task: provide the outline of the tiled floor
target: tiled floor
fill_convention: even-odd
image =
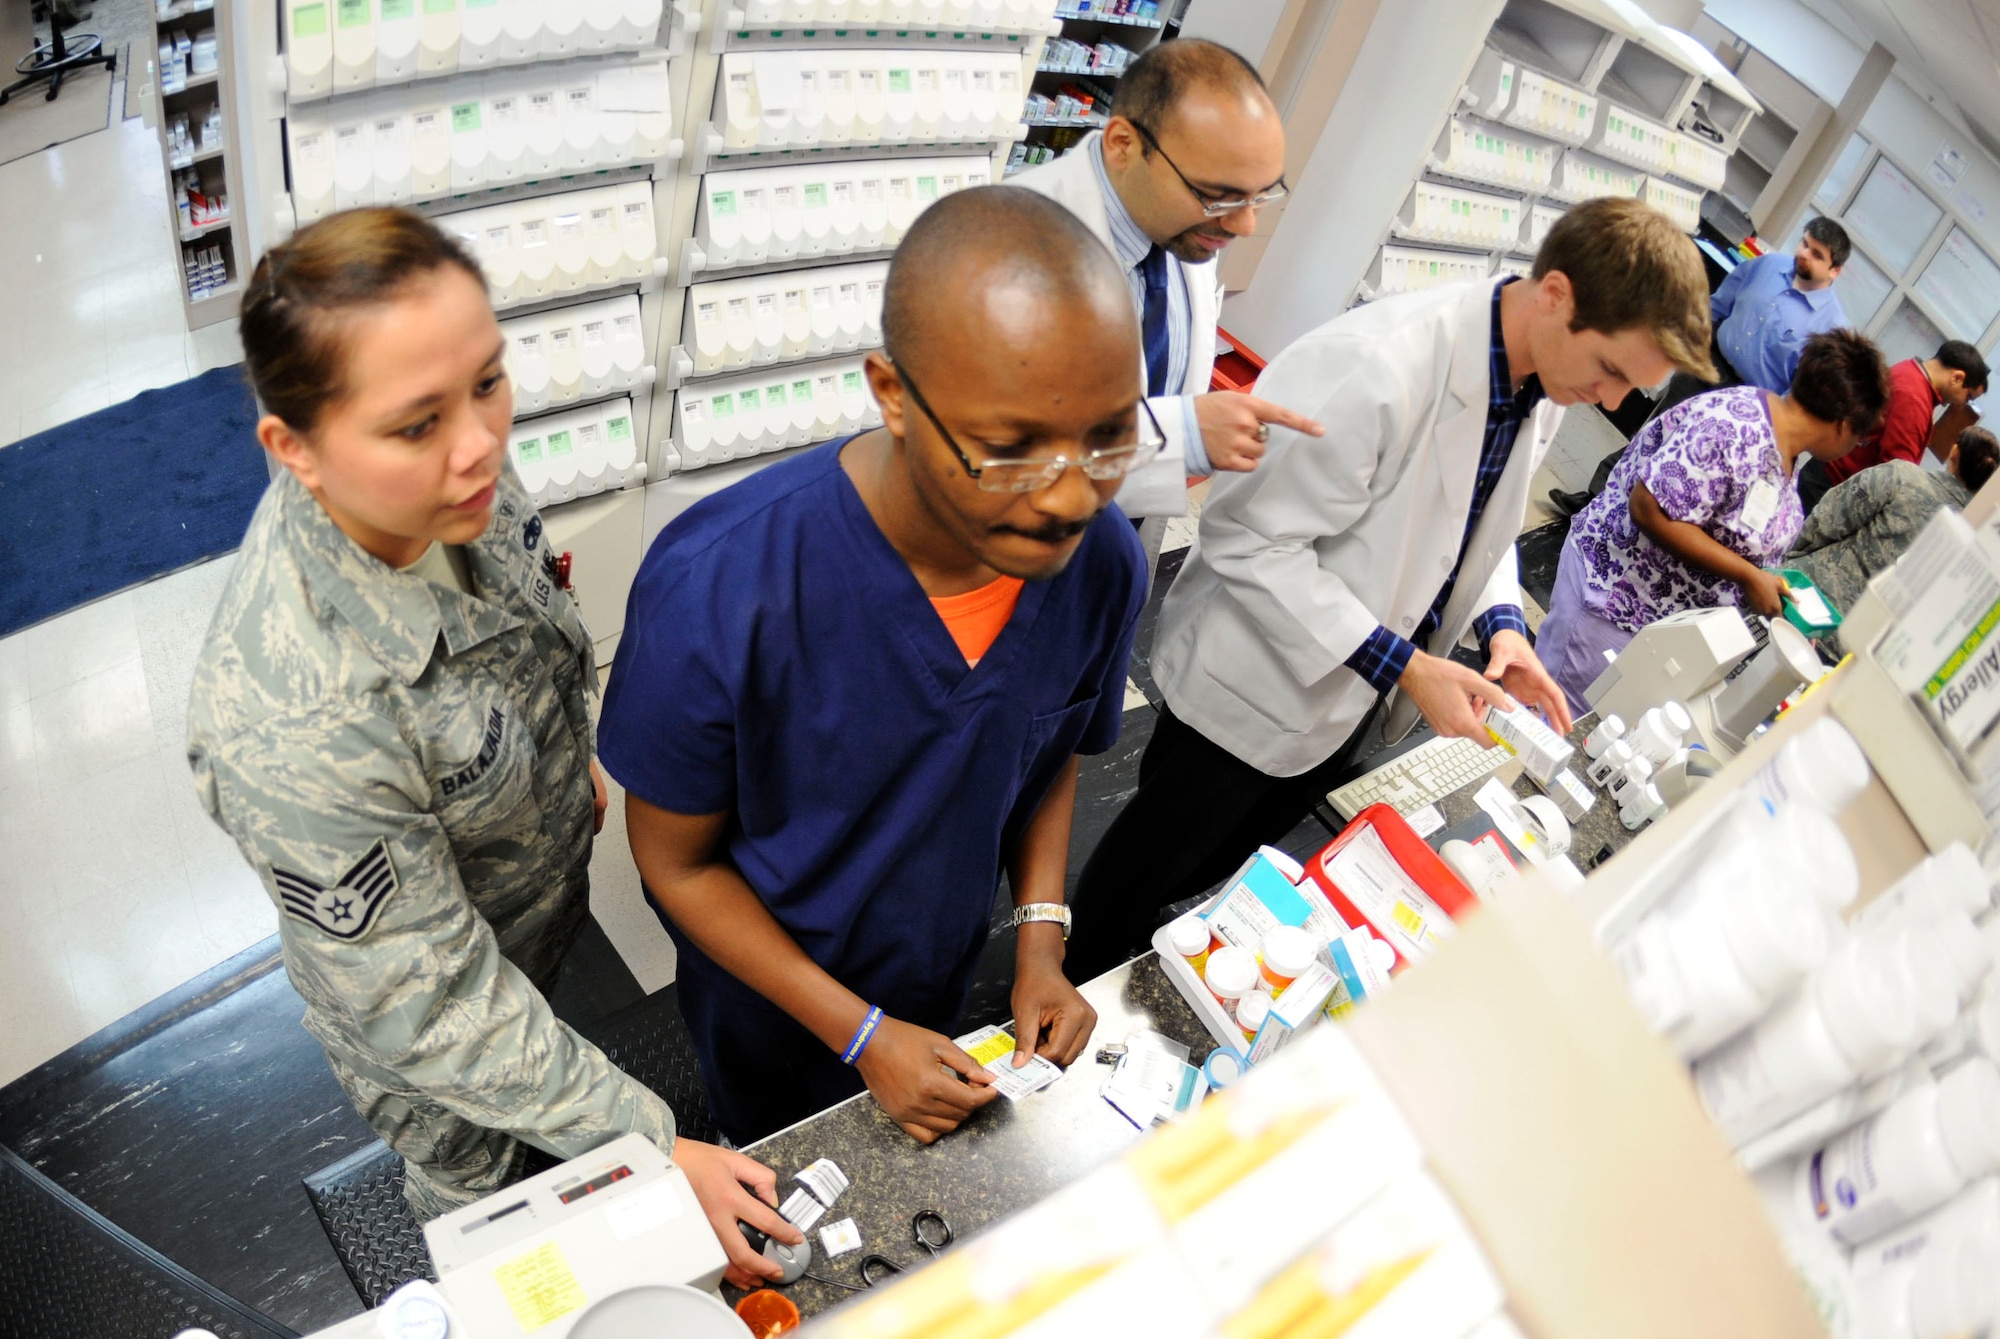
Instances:
[[[178,249],[169,227],[165,177],[153,131],[137,118],[0,167],[0,308],[9,314],[0,324],[0,445],[233,360],[233,337],[226,328],[191,336],[185,327],[177,271]]]

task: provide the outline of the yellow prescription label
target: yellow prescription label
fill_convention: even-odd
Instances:
[[[1408,902],[1398,900],[1393,907],[1391,914],[1395,924],[1414,938],[1423,938],[1425,925],[1424,916]]]
[[[588,1300],[567,1264],[560,1247],[554,1242],[547,1243],[494,1269],[494,1278],[522,1331],[531,1333],[584,1306]]]
[[[1014,1038],[1003,1032],[976,1045],[966,1052],[983,1067],[989,1066],[995,1061],[1012,1053],[1014,1049]]]

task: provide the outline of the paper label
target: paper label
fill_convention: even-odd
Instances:
[[[919,199],[934,200],[938,195],[938,185],[936,176],[919,176],[916,180]]]
[[[414,0],[381,0],[380,11],[380,19],[385,22],[409,20],[415,17]]]
[[[1379,933],[1412,963],[1428,957],[1442,940],[1450,937],[1455,930],[1447,914],[1392,857],[1378,832],[1367,826],[1323,864],[1327,875]]]
[[[830,1208],[850,1184],[846,1176],[834,1162],[826,1158],[820,1158],[795,1174],[795,1179],[812,1192],[819,1202]]]
[[[853,1220],[849,1218],[820,1228],[820,1236],[824,1255],[833,1258],[859,1249],[862,1244],[862,1237]]]
[[[368,0],[337,0],[337,23],[342,29],[366,26],[372,22],[371,6]]]
[[[606,428],[608,440],[614,443],[622,443],[630,440],[632,436],[632,427],[628,417],[620,415],[606,420]]]
[[[593,233],[609,233],[616,230],[616,218],[613,210],[609,208],[594,208],[590,212],[591,229]]]
[[[661,1181],[608,1203],[603,1210],[605,1220],[618,1241],[624,1242],[650,1231],[682,1214],[682,1206],[670,1181]]]
[[[733,417],[734,409],[732,397],[726,394],[711,398],[711,415],[717,419]]]
[[[807,208],[823,208],[827,202],[827,195],[826,186],[822,183],[809,183],[804,188],[804,200]]]
[[[296,38],[323,36],[327,31],[327,21],[326,4],[319,2],[296,5],[293,11],[292,35]]]
[[[711,215],[718,217],[733,217],[736,212],[736,203],[734,191],[711,192],[710,199]]]
[[[594,347],[602,345],[605,339],[604,323],[600,321],[585,322],[582,328],[583,340],[586,347]]]
[[[427,15],[449,14],[456,11],[456,0],[424,0],[423,12]]]
[[[572,452],[572,445],[569,432],[565,430],[556,430],[549,433],[547,439],[548,454],[551,460],[569,456]]]
[[[812,382],[808,379],[793,382],[791,388],[792,399],[798,402],[808,401],[813,398]]]
[[[519,1327],[525,1333],[531,1333],[584,1306],[588,1300],[566,1262],[560,1246],[551,1241],[494,1269],[493,1276]]]
[[[551,332],[551,340],[553,349],[560,352],[565,352],[571,349],[573,342],[573,332],[566,327],[556,329]]]
[[[808,1232],[824,1216],[825,1208],[804,1189],[797,1189],[784,1201],[779,1210],[780,1216],[803,1232]]]
[[[1038,1054],[1018,1068],[1010,1062],[1015,1049],[1015,1039],[1003,1029],[996,1026],[988,1026],[956,1039],[956,1044],[993,1076],[996,1089],[1009,1100],[1017,1100],[1043,1088],[1062,1076],[1062,1069]]]
[[[858,392],[862,391],[862,374],[858,371],[848,371],[842,374],[842,387],[843,391]]]
[[[889,69],[888,74],[888,88],[891,93],[907,93],[911,91],[911,71],[907,69]]]
[[[1759,479],[1750,488],[1739,514],[1736,528],[1742,533],[1749,535],[1760,534],[1775,514],[1781,495],[1776,485],[1768,479]]]
[[[543,452],[540,438],[529,438],[521,441],[516,448],[516,453],[523,462],[530,463],[539,463],[543,458]]]
[[[453,133],[468,133],[480,130],[482,125],[480,107],[477,101],[452,104],[450,109],[452,122]]]
[[[760,392],[755,389],[748,389],[737,392],[738,409],[747,414],[752,414],[758,412],[760,408]]]
[[[545,221],[540,219],[526,219],[521,222],[521,244],[525,249],[544,245],[546,241],[546,228]]]
[[[764,388],[763,394],[766,408],[771,409],[782,408],[785,403],[786,395],[784,383],[776,383]]]

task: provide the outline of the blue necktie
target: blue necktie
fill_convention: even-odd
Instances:
[[[1160,246],[1154,245],[1140,263],[1139,270],[1145,284],[1142,335],[1148,383],[1147,397],[1159,397],[1174,393],[1168,385],[1170,354],[1170,343],[1167,325],[1168,311],[1168,255]]]

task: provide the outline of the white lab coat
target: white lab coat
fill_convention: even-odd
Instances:
[[[1177,397],[1159,397],[1149,401],[1168,443],[1158,459],[1127,475],[1115,499],[1127,516],[1184,516],[1186,509],[1186,416]],[[1110,250],[1113,244],[1103,193],[1088,148],[1095,133],[1060,158],[1024,172],[1007,183],[1034,190],[1064,205]],[[1218,265],[1212,261],[1199,265],[1181,265],[1188,289],[1191,320],[1188,367],[1181,395],[1207,393],[1215,359],[1222,288]],[[1142,348],[1140,379],[1145,377]]]
[[[1489,400],[1491,284],[1450,285],[1352,310],[1303,337],[1272,360],[1260,377],[1258,394],[1327,425],[1327,436],[1315,440],[1274,424],[1267,456],[1254,473],[1217,475],[1201,516],[1197,543],[1165,601],[1151,668],[1172,711],[1204,736],[1268,775],[1297,776],[1334,755],[1376,699],[1371,685],[1343,664],[1378,624],[1410,638],[1457,560],[1471,502]],[[1521,599],[1514,549],[1531,481],[1560,423],[1561,407],[1543,399],[1520,429],[1515,448],[1470,540],[1442,622],[1422,649],[1441,655],[1467,634],[1476,613]]]

